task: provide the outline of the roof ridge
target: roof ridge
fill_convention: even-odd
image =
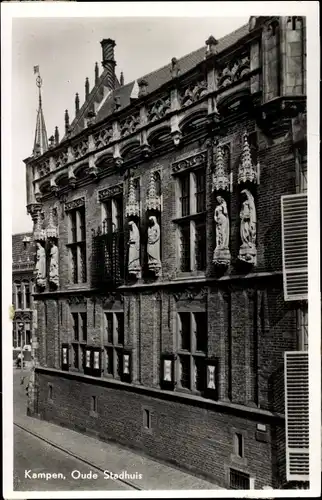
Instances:
[[[249,24],[245,22],[245,24],[236,29],[235,30],[228,33],[222,37],[218,39],[218,43],[219,42],[223,41],[223,39],[230,37],[230,36],[244,28]],[[136,79],[137,80],[143,79],[151,75],[168,67],[172,63],[169,63],[165,65],[154,70],[149,73],[148,73],[143,76]],[[183,59],[192,55],[202,50],[202,49],[206,47],[204,46],[185,54],[178,59],[178,63],[179,62]],[[135,82],[135,80],[132,81]]]

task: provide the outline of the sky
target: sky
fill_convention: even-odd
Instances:
[[[205,45],[205,40],[212,34],[218,39],[248,22],[249,16],[243,17],[172,18],[166,17],[72,18],[14,18],[12,28],[12,190],[12,233],[32,231],[31,217],[26,214],[25,171],[24,159],[31,155],[33,147],[38,101],[38,94],[33,67],[38,65],[43,82],[42,91],[43,108],[48,137],[53,136],[55,125],[59,127],[61,139],[64,132],[64,111],[69,109],[70,122],[74,119],[75,105],[75,92],[79,93],[81,106],[84,100],[85,88],[85,78],[89,77],[91,89],[94,81],[94,65],[97,60],[102,73],[100,41],[104,38],[113,38],[116,42],[115,53],[117,77],[123,71],[126,84],[170,62],[172,57],[181,57]]]

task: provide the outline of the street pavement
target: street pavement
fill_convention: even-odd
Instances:
[[[14,490],[23,491],[41,491],[98,490],[102,491],[109,490],[128,490],[132,488],[120,482],[109,478],[105,478],[104,474],[96,469],[87,465],[28,433],[20,428],[14,427]],[[33,474],[37,475],[40,473],[51,474],[44,478],[32,478]],[[62,477],[57,474],[61,473]]]
[[[30,372],[14,368],[13,378],[14,416],[15,427],[14,438],[14,481],[15,489],[19,491],[92,490],[128,490],[132,489],[151,490],[186,490],[203,489],[212,490],[223,489],[215,484],[161,463],[145,456],[133,452],[116,444],[103,442],[94,438],[54,424],[46,421],[26,416],[26,407],[27,399],[26,390],[29,380]],[[33,474],[43,473],[56,474],[60,472],[66,479],[53,477],[32,479],[28,478]],[[110,471],[115,474],[129,474],[125,481],[113,480],[104,471]],[[86,475],[92,472],[92,478],[82,478],[74,479],[71,475],[74,470]],[[77,472],[72,475],[79,476]],[[97,478],[93,477],[97,473]]]

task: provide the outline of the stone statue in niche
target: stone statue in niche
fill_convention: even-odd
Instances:
[[[37,242],[36,247],[37,245],[36,256],[36,282],[39,287],[44,288],[46,285],[46,254],[45,249],[40,242]]]
[[[227,208],[227,204],[223,197],[217,196],[216,200],[217,204],[215,211],[214,218],[216,225],[216,246],[213,257],[213,262],[218,265],[229,265],[231,258],[229,247],[230,228],[229,221],[229,217]]]
[[[154,272],[155,276],[160,276],[162,267],[160,257],[160,227],[155,216],[149,216],[148,241],[147,245],[148,261],[148,267],[150,271]]]
[[[129,221],[129,228],[130,232],[128,246],[129,244],[128,273],[132,275],[136,276],[136,278],[141,278],[140,251],[140,235],[138,227],[134,221]]]
[[[239,259],[250,264],[256,264],[257,251],[256,246],[256,211],[254,199],[252,194],[245,188],[241,193],[244,197],[242,208],[240,214],[240,234],[242,243],[239,252]]]
[[[49,275],[49,279],[50,283],[51,283],[57,287],[59,284],[58,263],[58,248],[54,240],[53,240],[49,243],[51,244],[50,253],[50,262]]]

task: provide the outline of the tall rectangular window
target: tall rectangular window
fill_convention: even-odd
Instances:
[[[27,283],[26,282],[24,286],[25,300],[25,307],[26,309],[30,309],[31,305],[31,300],[30,285]]]
[[[105,201],[102,206],[103,231],[109,233],[115,232],[123,230],[123,201],[122,196],[117,196],[110,198]]]
[[[180,178],[181,195],[180,197],[181,205],[181,216],[184,217],[190,214],[190,175],[189,173],[184,175]]]
[[[18,309],[22,309],[22,289],[20,284],[17,284],[16,287],[16,308]]]
[[[123,312],[105,312],[104,315],[105,326],[104,333],[105,365],[104,370],[106,375],[112,376],[115,378],[121,378],[122,362],[122,358],[124,343],[124,316]]]
[[[181,272],[205,271],[206,267],[206,172],[204,167],[202,167],[190,172],[186,172],[177,176],[178,194],[178,204],[177,217],[174,221],[178,228],[179,268]]]
[[[69,234],[69,243],[68,243],[72,283],[76,284],[81,283],[85,283],[87,280],[86,257],[86,236],[85,213],[85,207],[83,206],[69,211],[69,225],[70,229]]]
[[[72,367],[76,370],[84,370],[85,354],[85,348],[87,340],[87,312],[71,312],[72,324],[73,333],[72,346]]]
[[[205,312],[179,312],[177,315],[178,353],[177,367],[178,379],[178,388],[188,389],[194,392],[199,392],[203,391],[205,384],[205,371],[204,360],[207,354],[207,317]]]

